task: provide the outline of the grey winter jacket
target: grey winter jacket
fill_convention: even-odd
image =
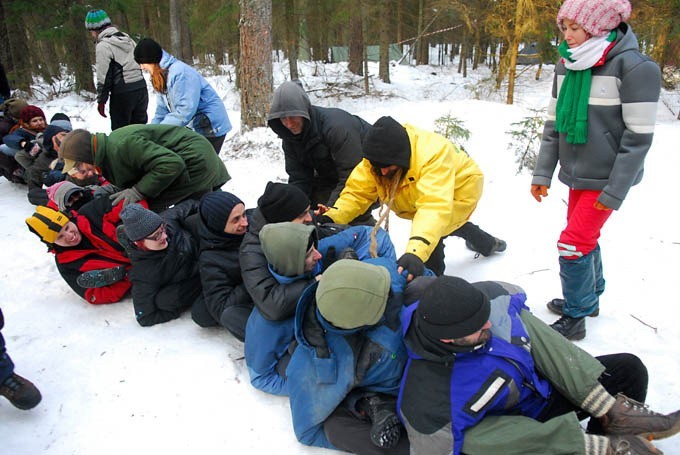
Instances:
[[[566,142],[566,134],[558,133],[555,129],[556,104],[560,88],[567,71],[562,60],[556,65],[551,98],[538,159],[533,175],[532,184],[549,186],[558,160],[560,164],[558,179],[572,189],[587,190],[602,190],[598,201],[611,209],[619,209],[631,186],[641,182],[644,160],[652,141],[660,89],[660,70],[656,63],[640,53],[636,36],[628,24],[622,23],[617,30],[616,43],[607,56],[604,65],[592,68],[592,81],[588,112],[588,136],[586,144],[570,144]]]
[[[96,48],[96,75],[97,81],[96,86],[98,103],[105,103],[111,95],[127,92],[141,88],[146,88],[146,83],[142,75],[141,69],[134,59],[133,52],[136,44],[130,37],[113,26],[109,26],[98,34]]]

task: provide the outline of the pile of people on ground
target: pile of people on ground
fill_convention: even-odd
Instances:
[[[557,18],[565,38],[531,193],[540,203],[560,162],[559,179],[570,186],[568,221],[558,243],[563,298],[548,301],[548,308],[562,317],[549,326],[531,314],[522,288],[500,281],[469,282],[445,273],[444,239],[459,236],[476,255],[487,256],[505,251],[507,244],[469,221],[482,194],[484,174],[464,151],[440,135],[382,116],[373,125],[341,109],[313,106],[299,81],[283,82],[274,93],[267,124],[282,140],[288,183],[268,183],[252,209],[236,195],[220,189],[231,178],[219,154],[230,125],[221,101],[203,78],[146,37],[137,44],[114,27],[103,10],[88,12],[86,26],[97,40],[98,110],[105,117],[105,102],[110,99],[111,135],[72,128],[67,116],[56,114],[47,126],[41,108],[9,98],[4,119],[18,118],[18,129],[4,137],[18,166],[4,174],[10,181],[27,181],[30,199],[38,205],[26,226],[46,245],[68,287],[90,304],[116,303],[131,295],[136,321],[144,327],[171,321],[187,311],[200,327],[221,326],[243,343],[251,385],[264,392],[289,397],[294,432],[301,443],[362,454],[449,453],[484,454],[660,454],[651,442],[680,432],[680,411],[662,415],[645,406],[648,372],[639,357],[625,353],[593,357],[572,343],[586,336],[585,317],[599,315],[599,295],[605,290],[598,240],[604,222],[641,178],[644,156],[651,143],[659,90],[659,67],[640,53],[629,25],[630,5],[627,0],[565,0]],[[42,397],[33,383],[15,373],[0,334],[0,393],[22,410],[36,406]],[[398,255],[386,229],[390,212],[413,221],[404,253]],[[158,100],[155,119],[146,125],[146,88],[139,68],[149,71]],[[117,64],[100,63],[100,51]],[[617,115],[610,108],[615,99],[621,104]],[[585,432],[578,422],[590,417]],[[591,84],[602,100],[592,98]]]

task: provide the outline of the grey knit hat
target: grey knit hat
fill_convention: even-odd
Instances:
[[[343,329],[353,329],[377,324],[384,314],[389,294],[391,281],[389,271],[384,267],[350,259],[340,259],[332,264],[323,274],[316,291],[316,301],[319,312],[325,319],[336,327]]]
[[[312,245],[317,246],[318,242],[315,226],[289,222],[282,222],[264,225],[260,231],[259,236],[262,249],[267,261],[276,273],[288,277],[298,276],[304,273],[306,255]]]
[[[135,242],[143,239],[151,234],[159,228],[163,221],[161,217],[156,213],[145,208],[139,204],[130,204],[125,206],[120,213],[120,217],[125,227],[126,234],[131,241]]]
[[[83,192],[84,190],[82,187],[78,186],[73,183],[68,181],[64,181],[55,191],[53,197],[54,202],[57,204],[60,211],[64,211],[70,208],[68,202],[70,197],[74,194],[78,192]]]

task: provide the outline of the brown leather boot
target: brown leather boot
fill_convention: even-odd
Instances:
[[[647,440],[638,436],[632,435],[621,435],[619,436],[613,436],[609,437],[609,444],[606,455],[663,455],[663,452],[654,446]]]
[[[650,439],[660,439],[672,436],[680,431],[680,410],[666,415],[661,414],[650,410],[648,406],[644,404],[631,399],[622,394],[617,394],[614,406],[610,409],[606,415],[601,418],[603,431],[607,434],[618,435],[638,435]]]

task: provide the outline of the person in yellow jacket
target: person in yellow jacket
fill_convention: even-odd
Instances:
[[[398,261],[400,272],[407,271],[410,279],[423,274],[426,266],[439,276],[444,273],[444,238],[453,235],[465,239],[468,248],[485,256],[506,249],[505,242],[483,231],[476,225],[468,221],[482,195],[483,175],[476,163],[468,155],[442,136],[407,124],[403,126],[388,116],[379,118],[369,131],[362,145],[364,158],[351,173],[340,196],[331,208],[321,207],[319,222],[347,223],[377,200],[381,202],[381,221],[387,217],[386,207],[395,212],[398,217],[412,220],[411,233],[405,252]]]

